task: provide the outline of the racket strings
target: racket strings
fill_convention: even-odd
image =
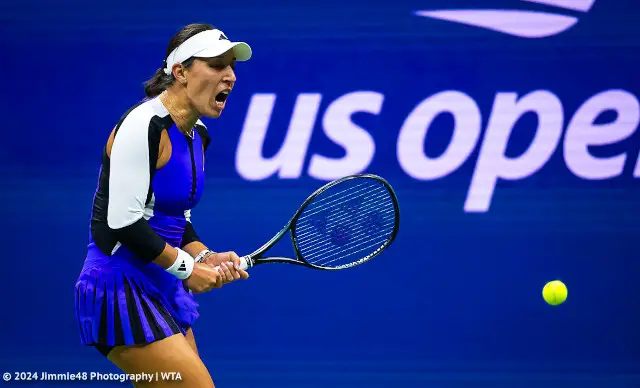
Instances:
[[[298,219],[301,220],[307,219],[315,215],[321,213],[337,206],[344,205],[347,200],[351,199],[351,200],[359,198],[357,194],[367,190],[367,188],[362,189],[354,192],[350,192],[343,197],[335,199],[330,201],[326,201],[327,198],[323,198],[319,203],[322,202],[322,205],[314,203],[314,207],[315,211],[304,212],[306,213]],[[329,196],[334,197],[339,194],[350,190],[346,189],[339,193]]]
[[[358,225],[354,228],[350,228],[350,231],[354,233],[361,232],[369,227],[363,222],[368,218],[368,213],[356,219],[349,219],[348,223]],[[311,254],[315,254],[323,251],[317,243],[318,242],[307,238],[303,243],[298,244],[300,248],[307,248],[310,246],[314,246],[305,252]],[[393,222],[394,218],[393,209],[385,209],[387,210],[377,212],[382,215],[380,221],[384,222],[389,221]],[[342,225],[346,220],[347,222],[348,217],[342,217],[339,221],[341,222],[336,221],[334,226],[338,224]],[[316,232],[308,232],[304,234],[308,235],[307,236]],[[328,225],[328,229],[332,229],[330,225]]]
[[[351,254],[356,260],[348,260],[345,262],[350,263],[356,261],[364,256],[355,254],[365,251],[370,252],[371,248],[383,246],[382,245],[387,238],[379,242],[373,243],[366,246],[365,247],[355,251],[352,251]],[[333,264],[331,266],[338,266],[333,263],[341,259],[339,256],[331,260],[325,261],[320,261],[311,264],[317,265],[323,267],[329,267],[329,264]]]
[[[326,225],[327,228],[331,228],[332,224],[336,224],[348,220],[352,223],[362,221],[369,215],[369,212],[365,213],[361,213],[355,220],[353,216],[347,213],[342,213],[337,217],[328,218],[328,222]],[[298,235],[299,237],[303,237],[309,234],[318,232],[312,228],[310,230],[303,232]],[[384,195],[380,195],[376,196],[365,197],[365,199],[373,201],[382,199]],[[363,202],[363,206],[367,203]],[[393,211],[392,207],[389,211]]]
[[[326,201],[330,198],[334,198],[337,196],[346,192],[350,192],[347,195],[355,194],[362,191],[366,190],[366,189],[371,186],[365,183],[360,183],[356,185],[348,188],[345,188],[339,192],[316,199],[313,203],[314,207],[318,207],[323,203],[328,202]],[[355,191],[353,190],[357,188],[359,187],[362,189]]]
[[[370,248],[375,246],[380,247],[386,242],[390,234],[387,232],[381,232],[375,235],[360,239],[359,241],[341,249],[330,249],[314,255],[304,257],[310,264],[327,267],[329,263],[332,266],[337,266],[346,263],[350,263],[360,259],[363,255],[359,255],[359,253]]]
[[[357,214],[354,216],[352,212],[346,211],[340,211],[348,197],[343,200],[336,200],[334,205],[330,207],[336,210],[332,215],[330,210],[320,217],[313,219],[309,219],[309,217],[301,217],[297,222],[297,237],[305,237],[311,234],[316,234],[322,231],[319,229],[329,229],[337,224],[346,222],[353,224],[363,221],[374,210],[379,209],[376,205],[381,203],[387,205],[389,211],[393,211],[392,203],[383,200],[390,196],[385,192],[379,192],[360,197],[361,202],[359,207],[364,208],[369,211],[356,210]],[[308,245],[314,241],[308,240],[305,242],[299,242],[299,248]],[[315,221],[324,221],[318,226]],[[313,212],[314,215],[319,212]]]
[[[374,180],[362,182],[356,179],[355,183],[347,182],[332,188],[321,194],[305,209],[296,222],[296,241],[302,257],[311,264],[328,268],[335,268],[359,261],[385,244],[394,231],[396,218],[394,202],[387,188]]]
[[[339,249],[330,246],[312,253],[306,253],[305,259],[312,264],[324,266],[329,263],[332,263],[338,260],[343,260],[350,261],[351,257],[363,249],[356,249],[363,246],[363,245],[371,243],[371,246],[382,245],[389,236],[389,229],[378,230],[378,233],[369,234],[353,241],[346,245],[337,248],[343,248]],[[389,218],[391,222],[394,218]],[[392,222],[390,226],[392,228]]]
[[[318,218],[301,217],[298,221],[296,228],[299,248],[306,248],[319,242],[309,236],[319,234],[322,238],[324,233],[339,224],[353,224],[362,223],[371,213],[372,209],[375,209],[375,204],[383,202],[384,197],[388,196],[387,192],[381,193],[370,193],[360,198],[360,207],[370,210],[364,212],[358,209],[356,217],[348,211],[340,211],[347,199],[354,197],[352,196],[347,196],[342,200],[336,200],[334,205],[329,206],[335,210],[332,215],[330,209]],[[315,215],[319,212],[311,212]]]
[[[367,244],[380,245],[385,241],[388,236],[388,231],[381,231],[373,235],[370,235],[365,239],[358,240],[357,242],[344,247],[340,250],[334,251],[319,252],[314,255],[318,257],[318,259],[311,264],[322,265],[326,265],[342,258],[345,253],[352,255],[359,252],[363,249],[362,246]]]

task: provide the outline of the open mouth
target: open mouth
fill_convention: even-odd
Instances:
[[[223,108],[228,97],[230,92],[230,90],[225,90],[217,94],[215,98],[216,104],[219,108]]]

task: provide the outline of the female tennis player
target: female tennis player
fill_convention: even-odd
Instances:
[[[76,313],[82,344],[94,346],[125,373],[180,372],[183,387],[214,387],[212,379],[199,356],[191,327],[198,316],[197,303],[192,294],[206,292],[240,278],[247,279],[249,275],[239,267],[239,257],[234,252],[214,253],[201,242],[189,217],[203,195],[205,152],[211,140],[200,117],[217,118],[223,111],[226,100],[236,81],[234,70],[236,61],[247,61],[252,55],[251,49],[245,42],[231,42],[223,32],[208,24],[191,24],[179,30],[169,43],[163,65],[145,85],[146,99],[129,109],[113,129],[104,148],[98,186],[93,200],[88,253],[75,287]],[[154,382],[152,386],[181,386],[177,381]]]

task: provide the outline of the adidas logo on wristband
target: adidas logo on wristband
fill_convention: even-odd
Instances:
[[[178,253],[175,261],[171,266],[165,270],[180,279],[185,279],[189,277],[193,271],[195,263],[194,259],[187,253],[181,249],[177,249]]]

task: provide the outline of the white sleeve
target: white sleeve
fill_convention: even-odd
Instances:
[[[143,217],[150,184],[149,137],[150,117],[135,111],[126,117],[118,129],[111,149],[110,160],[109,183],[108,226],[113,229],[119,229],[131,225]]]

